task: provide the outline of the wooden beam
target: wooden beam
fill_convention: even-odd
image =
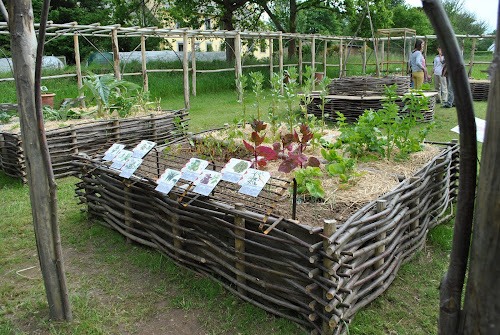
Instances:
[[[116,81],[117,80],[121,80],[120,63],[119,55],[118,42],[117,31],[118,30],[114,29],[111,32],[112,37],[112,41],[113,61],[113,68]]]
[[[269,38],[269,60],[270,80],[273,76],[273,38]]]
[[[323,68],[324,76],[326,76],[327,72],[327,60],[328,44],[327,40],[324,40],[323,60]]]
[[[315,55],[316,57],[315,50],[315,43],[316,39],[314,35],[311,40],[311,69],[314,76],[315,68]],[[315,87],[315,80],[313,80],[312,84],[312,88],[314,91]]]
[[[74,41],[75,61],[76,72],[78,89],[80,90],[81,89],[83,85],[81,67],[80,53],[79,48],[79,44],[78,35],[74,35],[73,37]],[[84,100],[81,100],[81,106],[85,108],[85,104]]]
[[[188,34],[185,32],[183,35],[183,85],[184,97],[185,107],[188,111],[190,108],[190,103],[189,82],[189,77],[188,50]]]
[[[363,74],[366,74],[367,58],[367,43],[365,39],[363,42],[363,61],[362,70]]]
[[[146,51],[145,40],[145,36],[141,36],[141,49],[142,65],[143,85],[144,92],[145,92],[149,91],[148,78],[146,60]]]
[[[241,36],[239,32],[236,36],[235,41],[234,49],[235,55],[235,73],[236,81],[238,82],[242,75],[241,53]],[[240,95],[239,99],[241,100],[242,98]]]
[[[299,39],[299,43],[298,60],[298,65],[299,69],[298,70],[299,78],[299,82],[302,86],[303,78],[303,52],[302,54],[303,43],[302,39]]]
[[[339,78],[342,78],[343,76],[343,39],[340,39],[339,50]]]
[[[281,32],[280,31],[279,38],[279,69],[280,75],[284,76],[283,75],[284,70],[283,67],[283,41]],[[283,84],[284,86],[284,82],[283,80],[281,90],[281,94],[283,94],[284,90]]]
[[[193,37],[191,39],[192,50],[191,57],[192,63],[191,61],[192,67],[192,92],[193,96],[196,96],[197,92],[196,91],[196,47],[196,39],[197,38]]]
[[[471,77],[472,73],[472,71],[474,63],[475,50],[476,44],[476,38],[473,38],[472,42],[472,46],[470,60],[469,64],[468,77]]]

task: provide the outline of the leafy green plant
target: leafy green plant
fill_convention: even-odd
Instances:
[[[253,91],[255,95],[256,99],[257,120],[261,120],[260,113],[260,107],[261,101],[264,97],[265,98],[263,95],[263,85],[264,77],[262,73],[260,72],[251,72],[250,75],[251,78]]]
[[[286,102],[287,108],[287,120],[290,133],[293,129],[294,116],[293,106],[296,101],[297,97],[297,92],[298,84],[297,80],[298,76],[296,68],[293,67],[286,71],[285,70],[285,75],[286,81],[284,85],[283,91],[283,95]]]
[[[87,78],[84,78],[84,84],[82,89],[82,93],[91,95],[96,102],[98,109],[97,117],[104,117],[104,111],[109,109],[117,99],[122,101],[118,101],[118,105],[123,104],[123,98],[128,92],[137,89],[139,85],[123,80],[116,80],[114,76],[107,74],[101,76],[91,73],[89,73]]]
[[[325,117],[329,117],[329,114],[325,114],[326,97],[329,93],[328,85],[330,84],[331,80],[330,78],[329,78],[325,75],[319,83],[320,95],[321,105],[320,103],[319,107],[321,111],[321,134],[325,133],[324,132],[325,121]]]
[[[313,84],[315,80],[315,69],[309,66],[306,66],[302,88],[302,93],[300,96],[301,103],[300,104],[300,108],[302,109],[304,121],[307,125],[309,119],[307,113],[307,106],[313,101],[312,92]]]
[[[95,111],[83,112],[76,110],[72,110],[70,103],[64,102],[59,109],[54,109],[49,106],[43,106],[42,111],[44,120],[50,120],[55,121],[57,120],[62,121],[66,121],[69,119],[79,119],[85,116],[93,113]]]
[[[321,177],[323,174],[319,168],[320,167],[315,167],[310,166],[298,170],[294,173],[297,184],[297,194],[308,194],[314,198],[321,199],[325,197],[325,192],[322,186],[321,180],[317,179],[317,177]]]
[[[241,74],[237,80],[236,78],[236,86],[238,97],[238,103],[241,105],[242,109],[243,118],[246,119],[246,106],[245,95],[245,91],[248,85],[248,76]]]
[[[4,111],[0,111],[0,123],[5,124],[9,122],[13,115],[9,114],[9,113]]]
[[[321,153],[324,158],[330,162],[326,167],[328,173],[333,176],[339,176],[341,183],[348,183],[354,177],[359,175],[355,171],[356,161],[352,158],[347,158],[339,155],[335,149],[332,149],[327,152],[325,149],[321,149]]]
[[[270,80],[271,84],[271,103],[268,111],[271,122],[273,135],[275,135],[276,131],[276,122],[278,118],[277,114],[279,103],[282,97],[281,92],[281,88],[283,84],[283,76],[277,73],[273,73],[273,75]]]

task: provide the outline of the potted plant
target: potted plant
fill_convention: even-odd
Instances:
[[[41,96],[42,102],[42,107],[47,105],[51,107],[52,109],[54,106],[54,96],[57,94],[48,92],[48,90],[46,86],[41,86],[41,90],[42,92]]]

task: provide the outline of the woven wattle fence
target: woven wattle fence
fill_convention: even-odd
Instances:
[[[338,121],[338,116],[336,112],[342,113],[346,118],[346,122],[356,122],[363,113],[368,110],[372,110],[376,111],[382,109],[385,97],[383,96],[386,86],[397,85],[395,93],[401,97],[394,102],[400,107],[401,114],[406,114],[403,110],[405,103],[403,100],[403,96],[410,93],[410,77],[406,76],[389,76],[380,78],[374,77],[349,77],[338,79],[334,79],[328,87],[330,93],[326,97],[325,110],[324,114],[328,114],[327,120],[334,122]],[[428,110],[421,110],[422,117],[421,122],[433,121],[434,117],[434,111],[436,100],[436,92],[425,92],[422,94],[428,98]],[[321,118],[322,112],[320,107],[322,102],[319,96],[319,92],[315,92],[311,95],[312,100],[307,107],[308,114],[314,114],[316,117]]]
[[[53,169],[56,179],[75,173],[71,169],[72,155],[82,152],[92,155],[114,141],[119,141],[125,144],[139,143],[142,139],[154,141],[161,144],[179,137],[181,131],[178,125],[187,120],[188,112],[184,110],[164,111],[160,113],[145,116],[129,118],[92,121],[45,131]],[[26,181],[25,160],[23,153],[21,135],[0,130],[0,168],[8,175]]]
[[[81,181],[76,186],[76,192],[82,203],[86,204],[90,218],[95,218],[102,224],[121,233],[128,239],[162,252],[183,267],[213,279],[242,299],[278,316],[291,320],[312,333],[326,334],[326,327],[332,327],[334,334],[342,334],[357,312],[385,291],[394,279],[400,266],[409,260],[424,245],[428,230],[452,216],[446,211],[451,209],[457,190],[459,148],[456,143],[444,144],[442,151],[411,178],[405,180],[392,191],[369,203],[344,222],[327,222],[324,227],[309,227],[306,222],[297,223],[287,218],[270,216],[264,221],[265,215],[250,209],[250,205],[231,203],[231,196],[220,202],[218,195],[200,196],[182,188],[174,188],[168,196],[155,190],[155,179],[168,162],[150,153],[146,158],[140,171],[130,179],[119,178],[119,172],[112,170],[98,157],[75,157],[74,166]]]
[[[490,80],[476,80],[470,79],[469,82],[472,95],[474,101],[487,101],[488,99],[490,83]]]

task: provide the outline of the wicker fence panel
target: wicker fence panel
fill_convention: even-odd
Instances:
[[[474,101],[487,101],[488,99],[490,84],[490,80],[476,80],[470,79],[472,80],[469,80],[472,96]]]
[[[381,77],[359,76],[355,76],[351,77],[347,77],[338,79],[333,79],[332,81],[328,86],[329,93],[333,95],[362,96],[378,96],[384,93],[386,86],[391,86],[395,84],[397,85],[396,94],[401,95],[408,93],[410,89],[411,81],[409,76],[389,76]]]
[[[133,144],[138,143],[142,140],[149,140],[154,141],[161,145],[168,141],[177,139],[183,136],[182,132],[179,128],[179,124],[187,120],[188,112],[184,110],[167,111],[163,113],[131,118],[93,121],[46,131],[46,136],[55,177],[60,178],[74,173],[71,168],[72,155],[82,152],[92,155],[103,149],[111,142],[119,142],[125,144]],[[0,132],[0,154],[1,168],[7,175],[19,178],[26,182],[25,162],[20,135],[6,132]]]
[[[186,196],[192,199],[186,207],[176,200],[181,194],[175,192],[169,197],[155,191],[156,182],[144,176],[135,176],[130,180],[119,177],[117,172],[107,168],[99,158],[91,160],[75,159],[74,164],[81,180],[75,189],[82,203],[86,204],[89,216],[134,241],[153,248],[169,256],[181,266],[212,278],[241,298],[269,312],[288,319],[313,332],[322,333],[325,325],[333,327],[335,334],[343,333],[357,311],[385,291],[393,280],[400,266],[409,259],[424,243],[428,230],[447,218],[445,214],[456,196],[458,167],[458,145],[450,143],[430,162],[410,179],[405,180],[391,192],[368,204],[345,222],[338,223],[331,235],[322,229],[296,223],[287,219],[271,217],[263,224],[262,215],[239,207],[187,192]],[[268,235],[261,232],[275,224]]]

